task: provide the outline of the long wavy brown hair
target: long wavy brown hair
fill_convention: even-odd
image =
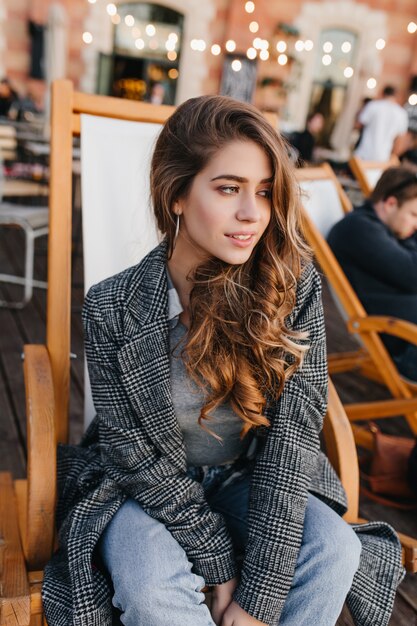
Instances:
[[[212,257],[197,267],[190,278],[193,283],[190,299],[190,326],[183,355],[188,374],[205,392],[205,403],[201,410],[199,423],[209,419],[215,408],[227,400],[243,421],[242,437],[253,427],[270,425],[265,413],[267,402],[278,399],[286,381],[301,365],[304,354],[308,347],[306,334],[290,330],[286,325],[286,319],[295,306],[297,280],[310,257],[308,248],[301,234],[299,193],[284,141],[259,111],[252,106],[221,96],[208,96],[190,99],[180,106],[164,126],[155,146],[151,167],[151,195],[159,229],[167,237],[169,257],[175,244],[175,216],[172,209],[176,200],[187,196],[195,177],[227,142],[239,140],[253,141],[264,150],[271,163],[273,174],[271,190],[271,217],[268,227],[248,260],[240,265],[231,265]]]

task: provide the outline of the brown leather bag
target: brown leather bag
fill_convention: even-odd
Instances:
[[[408,483],[408,473],[410,456],[415,444],[414,439],[383,434],[375,423],[370,423],[369,427],[373,435],[373,450],[370,456],[361,459],[361,476],[365,485],[360,486],[363,494],[380,503],[404,509],[411,509],[417,507],[417,500],[416,495]]]

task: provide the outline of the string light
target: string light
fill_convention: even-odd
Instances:
[[[140,38],[139,38],[135,40],[135,47],[140,50],[142,50],[145,46],[144,40]]]
[[[269,54],[268,50],[264,49],[262,49],[259,54],[260,59],[264,61],[268,60],[269,56]]]
[[[246,53],[247,57],[251,60],[255,59],[257,55],[257,50],[253,47],[249,47]]]
[[[165,43],[165,47],[167,51],[174,51],[176,46],[176,42],[174,40],[170,39],[168,39]]]
[[[87,1],[91,4],[95,4],[96,2],[96,0],[89,0]]]
[[[254,21],[251,21],[249,25],[249,30],[253,33],[257,33],[259,29],[259,25],[258,22]]]
[[[174,41],[176,44],[178,41],[178,35],[176,33],[172,32],[168,35],[168,39]]]
[[[283,66],[287,64],[288,60],[288,58],[286,54],[280,54],[277,59],[277,62],[281,65]]]
[[[107,5],[106,10],[108,14],[108,15],[112,16],[116,15],[117,11],[117,8],[115,4],[111,3]]]
[[[175,61],[177,58],[177,54],[176,52],[171,50],[172,51],[168,51],[167,56],[167,58],[171,61]]]
[[[414,34],[417,30],[417,24],[413,21],[409,22],[409,23],[407,27],[407,31],[411,34]]]
[[[179,74],[178,70],[175,68],[171,68],[168,72],[168,74],[169,78],[174,79],[174,80],[178,78]]]
[[[156,29],[154,25],[152,24],[148,24],[145,29],[146,34],[150,37],[154,36],[156,32]]]
[[[332,57],[328,54],[324,54],[322,58],[322,64],[326,66],[330,65],[332,61]]]
[[[282,53],[286,51],[287,47],[287,43],[284,41],[278,41],[276,45],[276,48],[278,52]]]
[[[213,44],[211,48],[211,52],[214,56],[218,56],[221,52],[221,48],[220,45],[216,44]]]
[[[245,11],[248,13],[253,13],[255,9],[255,5],[254,2],[250,1],[247,1],[245,5]]]
[[[201,52],[205,51],[206,47],[206,43],[204,40],[200,39],[193,39],[192,41],[191,39],[190,46],[191,48],[196,51],[201,51]]]
[[[347,66],[344,70],[344,76],[347,78],[351,78],[353,76],[354,72],[353,68],[349,66]]]
[[[333,44],[330,42],[328,41],[323,44],[323,51],[326,53],[330,53],[333,49]]]
[[[300,52],[304,50],[305,46],[304,42],[301,40],[297,40],[295,43],[295,49]]]
[[[261,49],[262,47],[262,39],[258,37],[253,40],[253,47],[256,49]]]
[[[350,52],[352,47],[350,42],[348,41],[342,42],[341,49],[343,53],[348,53]]]
[[[131,15],[126,15],[124,19],[125,23],[128,27],[130,27],[134,26],[135,22],[135,18]]]
[[[314,46],[313,41],[308,39],[304,43],[304,48],[306,51],[310,51],[312,50]]]
[[[366,85],[367,83],[367,88],[373,90],[371,89],[375,89],[377,82],[375,78],[372,77],[368,79]]]
[[[408,99],[408,103],[413,106],[417,105],[417,94],[415,93],[414,93],[410,95]]]
[[[228,40],[225,45],[226,49],[228,52],[232,52],[235,51],[236,47],[236,42],[233,40]]]
[[[91,33],[87,31],[83,33],[82,38],[84,42],[84,43],[88,44],[92,43],[93,39],[93,37]]]
[[[383,50],[386,44],[386,43],[384,39],[381,38],[376,41],[375,45],[378,50]]]
[[[242,67],[242,64],[240,60],[235,59],[231,64],[232,69],[236,72],[240,71]]]

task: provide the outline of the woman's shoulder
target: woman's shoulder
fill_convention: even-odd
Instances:
[[[308,260],[303,266],[297,282],[295,303],[293,309],[288,317],[289,326],[292,326],[300,315],[315,317],[315,312],[321,311],[321,301],[322,285],[320,276],[313,262]]]
[[[146,296],[152,288],[156,288],[165,271],[166,265],[166,243],[162,242],[142,259],[139,263],[101,281],[91,286],[87,293],[84,305],[83,314],[96,310],[101,316],[110,311],[118,310],[122,311],[131,304],[132,300],[140,301],[142,297],[146,302]]]

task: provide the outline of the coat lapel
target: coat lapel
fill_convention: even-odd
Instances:
[[[177,459],[179,450],[183,449],[184,464],[185,466],[185,449],[182,434],[176,419],[172,401],[170,375],[168,310],[166,266],[166,245],[163,241],[140,265],[132,283],[131,294],[127,302],[124,323],[126,342],[118,353],[118,359],[122,374],[123,383],[139,422],[155,445],[166,454],[174,453]]]

